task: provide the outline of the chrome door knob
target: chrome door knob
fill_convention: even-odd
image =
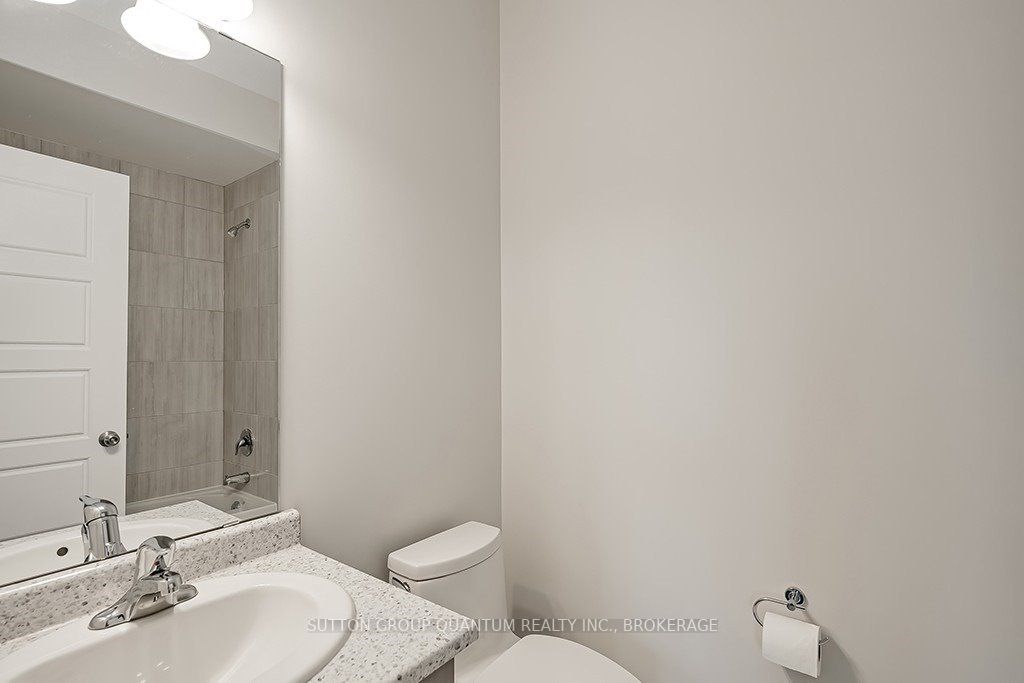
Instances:
[[[98,437],[99,444],[104,447],[112,447],[117,446],[120,442],[120,437],[115,431],[105,431]]]

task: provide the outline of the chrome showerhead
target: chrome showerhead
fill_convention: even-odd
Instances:
[[[247,218],[228,229],[226,232],[228,236],[232,237],[236,237],[241,230],[247,229],[251,229],[251,219]]]

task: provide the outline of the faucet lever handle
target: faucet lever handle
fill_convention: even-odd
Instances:
[[[88,494],[83,494],[78,498],[83,504],[83,513],[84,523],[87,524],[95,520],[108,517],[117,517],[119,513],[117,506],[111,501],[104,499],[96,498]]]
[[[173,538],[166,536],[155,536],[144,541],[138,546],[136,568],[136,577],[140,579],[153,574],[167,570],[168,566],[173,562],[175,550],[175,543]]]
[[[235,445],[235,457],[241,456],[248,457],[252,455],[254,447],[253,435],[251,429],[245,427],[242,431]]]

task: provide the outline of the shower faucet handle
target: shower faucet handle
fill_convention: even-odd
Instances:
[[[242,431],[238,440],[235,445],[235,455],[247,457],[251,456],[254,448],[254,442],[252,433],[249,428],[242,429]]]

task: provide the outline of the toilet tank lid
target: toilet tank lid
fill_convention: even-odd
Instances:
[[[487,559],[499,549],[501,544],[500,529],[479,522],[471,521],[440,533],[390,553],[388,560],[388,570],[405,578],[418,581],[438,578],[467,569]]]

